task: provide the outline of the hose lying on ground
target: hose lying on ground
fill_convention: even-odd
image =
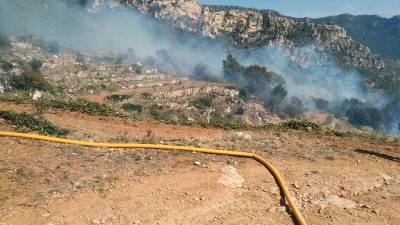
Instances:
[[[277,182],[287,201],[299,225],[306,225],[305,220],[301,213],[297,207],[290,193],[281,176],[277,170],[266,160],[260,156],[254,153],[244,152],[230,151],[220,150],[205,148],[199,148],[187,146],[174,146],[154,144],[129,144],[107,143],[94,143],[82,141],[58,138],[38,135],[21,133],[9,132],[0,132],[0,136],[9,137],[13,137],[37,140],[46,141],[57,143],[68,144],[73,144],[88,147],[122,148],[155,149],[177,151],[197,152],[201,153],[210,154],[223,155],[247,158],[251,158],[257,161],[265,166],[269,171]]]

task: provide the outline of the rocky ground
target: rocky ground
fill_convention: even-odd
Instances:
[[[281,203],[279,191],[273,179],[262,166],[250,160],[209,155],[159,151],[87,148],[8,138],[0,138],[0,224],[179,224],[293,224],[290,214]],[[256,152],[262,155],[279,168],[307,221],[312,224],[397,224],[400,218],[400,210],[396,207],[400,202],[400,181],[398,176],[400,156],[398,143],[389,143],[336,137],[315,132],[293,131],[280,132],[271,130],[255,131],[226,130],[213,128],[190,127],[107,117],[90,116],[72,112],[52,111],[44,113],[44,117],[58,126],[72,130],[71,138],[102,142],[143,142],[199,146]],[[0,103],[3,110],[29,111],[31,106]],[[0,131],[13,131],[17,129],[0,120]]]

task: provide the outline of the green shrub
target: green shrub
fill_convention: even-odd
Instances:
[[[29,97],[29,93],[21,91],[19,92],[8,93],[1,95],[0,96],[0,101],[3,102],[11,102],[17,104],[27,104],[35,102]]]
[[[109,101],[114,102],[127,100],[131,98],[133,96],[127,95],[111,95],[106,97],[107,101]]]
[[[214,100],[216,96],[213,94],[209,94],[209,95],[202,97],[200,97],[195,100],[191,101],[191,105],[192,105],[198,109],[205,109],[212,106],[213,100]]]
[[[6,62],[2,62],[2,69],[7,72],[11,71],[14,67],[14,65],[12,63],[8,62],[4,61]]]
[[[245,129],[249,128],[249,126],[239,119],[234,118],[230,115],[229,115],[226,117],[221,116],[221,113],[215,112],[216,113],[212,113],[211,116],[210,121],[208,125],[212,125],[210,126],[215,127],[221,128],[227,130],[232,129],[234,130]]]
[[[32,69],[37,71],[40,70],[41,66],[42,68],[43,62],[40,60],[35,58],[35,59],[32,60],[30,64],[32,68]]]
[[[160,114],[161,107],[156,104],[152,104],[149,108],[149,114],[152,118],[156,120],[160,120],[161,118],[161,112]]]
[[[320,126],[317,124],[313,122],[306,120],[292,120],[284,122],[281,125],[284,127],[291,129],[298,130],[303,130],[307,131],[312,130],[320,130]]]
[[[11,77],[10,81],[10,85],[14,88],[20,90],[28,90],[36,89],[40,90],[47,91],[51,90],[51,86],[45,79],[39,71],[33,69],[29,66],[25,66],[24,71],[20,74],[22,75],[18,75]]]
[[[336,159],[333,157],[334,156],[328,155],[323,158],[326,160],[332,161]]]
[[[122,105],[122,109],[125,111],[131,112],[135,112],[142,113],[143,109],[142,105],[135,104],[129,103],[124,104]]]
[[[240,115],[244,115],[245,111],[244,107],[242,106],[240,106],[235,112],[235,114]]]
[[[42,134],[45,134],[59,136],[64,136],[68,134],[69,132],[68,130],[59,128],[48,121],[43,119],[37,119],[33,117],[33,116],[26,113],[19,113],[8,111],[0,111],[0,117],[7,121],[7,122],[16,126],[19,128],[27,128],[32,130],[37,131]]]
[[[57,100],[46,100],[40,101],[36,104],[40,104],[43,107],[62,110],[73,111],[79,112],[90,115],[101,116],[106,116],[115,115],[116,111],[104,104],[100,104],[95,102],[88,101],[83,99],[79,99],[78,101],[70,102],[61,101]]]
[[[300,118],[302,117],[304,113],[303,109],[300,108],[293,105],[288,105],[284,107],[283,112],[290,118]]]
[[[348,121],[353,125],[358,126],[369,126],[375,129],[379,129],[384,123],[384,115],[379,109],[375,108],[368,108],[355,107],[351,108],[347,111],[346,116],[348,117]]]
[[[152,94],[147,92],[143,92],[145,93],[142,93],[142,98],[146,100],[151,100],[152,96]]]
[[[139,65],[135,64],[132,65],[132,71],[133,69],[134,73],[138,74],[142,74],[144,71],[143,67]]]

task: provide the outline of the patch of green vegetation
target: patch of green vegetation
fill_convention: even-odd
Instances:
[[[35,102],[30,98],[28,93],[24,91],[17,91],[17,92],[2,94],[4,95],[0,95],[0,102],[11,102],[17,104],[27,104]]]
[[[110,141],[107,142],[114,143],[129,143],[130,141],[128,136],[124,135],[121,135],[114,137],[108,140]]]
[[[330,155],[329,155],[328,155],[324,157],[325,160],[332,161],[336,159],[332,156]]]
[[[132,152],[131,158],[136,161],[140,161],[142,157],[141,158],[141,154],[140,156],[139,154],[134,152],[133,154]]]
[[[106,97],[107,101],[114,102],[122,101],[130,99],[133,96],[127,95],[111,95]]]
[[[121,108],[125,111],[131,112],[135,112],[142,113],[143,111],[143,106],[141,105],[129,103],[125,103],[127,104],[123,104]]]
[[[39,71],[35,69],[30,65],[24,65],[24,69],[22,73],[19,75],[12,76],[10,80],[10,84],[14,89],[21,90],[25,90],[30,91],[28,90],[36,89],[45,91],[49,91],[51,90],[51,86]]]
[[[148,92],[144,92],[143,94],[142,92],[142,98],[146,100],[151,100],[153,95],[152,94]]]
[[[209,95],[201,97],[198,98],[192,101],[191,100],[191,105],[197,108],[198,109],[205,109],[211,107],[214,99],[216,98],[216,95],[214,94],[209,94]]]
[[[286,121],[281,124],[284,127],[286,127],[290,129],[299,130],[309,131],[314,130],[319,130],[321,129],[319,125],[313,122],[306,120],[289,120],[291,121]]]
[[[155,120],[161,120],[161,111],[160,113],[161,108],[160,106],[156,104],[152,104],[151,106],[150,104],[149,111],[149,115]]]
[[[113,109],[106,105],[95,102],[88,101],[83,99],[79,99],[78,101],[73,101],[69,102],[57,100],[43,100],[38,102],[38,103],[41,107],[48,108],[63,110],[80,112],[85,114],[99,116],[108,116],[117,115],[117,112]]]
[[[35,58],[31,61],[30,65],[32,69],[37,71],[40,70],[41,66],[42,68],[43,62],[40,60]]]
[[[68,134],[69,132],[68,130],[60,128],[48,121],[43,119],[38,119],[26,113],[20,113],[9,111],[0,111],[0,117],[2,118],[9,123],[18,127],[19,128],[27,128],[32,130],[37,131],[42,134],[45,134],[57,136],[64,136]]]
[[[213,114],[211,117],[210,122],[209,124],[214,127],[221,128],[227,130],[241,130],[250,128],[250,126],[249,126],[242,121],[238,119],[235,119],[231,117],[223,117],[218,114]]]
[[[4,61],[2,62],[2,66],[1,66],[4,71],[7,72],[12,71],[10,70],[14,69],[14,65],[10,62]]]

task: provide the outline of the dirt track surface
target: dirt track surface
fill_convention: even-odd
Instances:
[[[0,225],[17,224],[25,225],[36,224],[186,224],[294,224],[289,211],[282,205],[279,191],[272,177],[262,166],[251,160],[200,154],[156,151],[136,151],[117,149],[86,148],[11,138],[0,138]],[[279,169],[309,224],[367,224],[398,225],[400,220],[400,155],[399,145],[382,144],[332,137],[297,131],[282,133],[270,131],[233,131],[169,125],[150,122],[141,122],[112,118],[96,117],[66,112],[52,112],[44,115],[48,120],[60,126],[74,131],[70,138],[100,142],[123,140],[133,142],[146,142],[187,145],[256,152],[263,155]],[[229,186],[220,181],[226,167],[231,165],[244,181],[237,181],[238,187]],[[3,109],[30,110],[24,106],[1,104]],[[0,131],[11,131],[16,130],[0,120]],[[225,174],[230,180],[237,177]]]

